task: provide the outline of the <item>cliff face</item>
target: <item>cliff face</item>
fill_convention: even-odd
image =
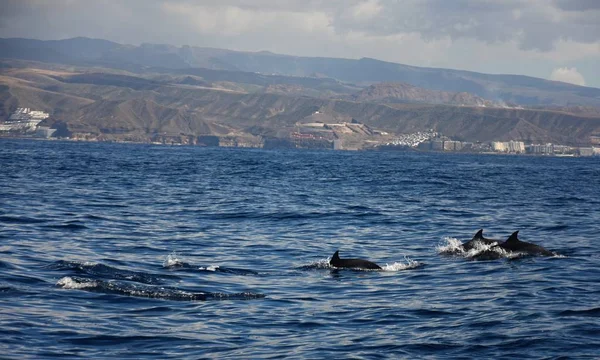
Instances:
[[[454,138],[467,141],[522,140],[529,142],[575,144],[588,143],[591,135],[600,134],[600,116],[582,116],[556,111],[404,103],[378,104],[364,99],[410,98],[414,100],[434,96],[441,101],[471,101],[477,104],[480,100],[473,96],[443,92],[432,93],[407,85],[390,85],[373,86],[352,101],[306,96],[307,88],[296,86],[264,86],[261,91],[243,92],[248,84],[238,83],[236,91],[227,90],[204,78],[196,78],[193,86],[178,74],[152,74],[142,77],[129,73],[119,76],[112,73],[105,77],[96,69],[91,73],[82,68],[72,73],[63,68],[52,70],[27,67],[0,70],[0,114],[5,118],[17,107],[30,107],[51,113],[53,121],[64,123],[71,132],[101,135],[114,139],[125,138],[143,141],[156,136],[198,136],[288,138],[300,124],[314,122],[314,113],[322,114],[332,122],[360,122],[374,129],[392,134],[410,133],[432,129]]]

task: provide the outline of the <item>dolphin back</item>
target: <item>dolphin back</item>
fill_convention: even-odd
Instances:
[[[364,269],[381,269],[380,266],[370,261],[362,259],[341,259],[339,256],[339,251],[336,251],[332,257],[330,261],[330,265],[337,268],[341,268]]]
[[[523,252],[532,255],[553,256],[556,254],[538,245],[527,242],[522,241],[518,239],[518,231],[515,231],[504,243],[499,245],[504,249],[509,250],[515,252]]]

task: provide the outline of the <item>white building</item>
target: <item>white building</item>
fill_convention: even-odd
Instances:
[[[504,152],[506,151],[506,147],[504,142],[492,142],[491,145],[493,151],[500,152]]]
[[[13,131],[17,130],[26,131],[34,131],[39,123],[45,119],[49,117],[49,114],[42,111],[31,110],[30,108],[17,108],[15,112],[12,113],[8,120],[3,123],[0,123],[0,131]]]

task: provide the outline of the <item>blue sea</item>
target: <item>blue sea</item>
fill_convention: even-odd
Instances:
[[[479,358],[518,359],[599,358],[600,348],[600,159],[389,152],[353,152],[239,149],[0,139],[0,359],[84,358],[88,359],[333,358],[381,359],[390,358]],[[519,229],[519,238],[556,252],[557,256],[507,256],[494,260],[476,260],[472,253],[451,251],[482,228],[486,237],[504,239]],[[331,268],[327,261],[337,249],[342,258],[362,258],[378,263],[383,270],[369,271]]]

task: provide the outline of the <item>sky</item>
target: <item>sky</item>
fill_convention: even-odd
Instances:
[[[222,48],[246,51],[269,51],[280,54],[360,59],[365,57],[417,66],[449,68],[496,74],[519,74],[600,88],[600,0],[102,0],[0,0],[0,38],[19,37],[47,40],[63,39],[80,36],[105,39],[125,44],[157,43]]]

